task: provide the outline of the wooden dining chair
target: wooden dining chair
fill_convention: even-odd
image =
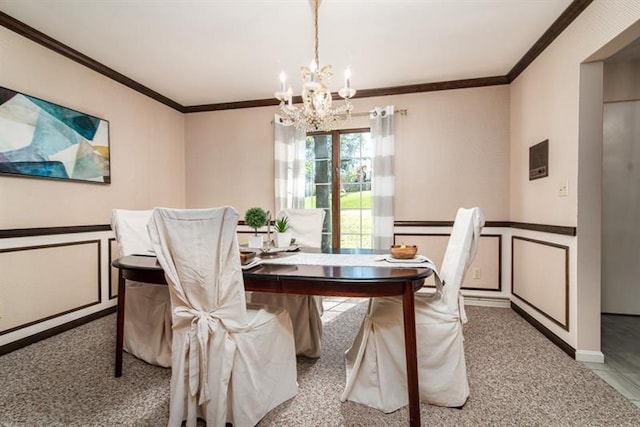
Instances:
[[[246,304],[236,231],[239,215],[231,206],[211,209],[177,209],[155,208],[149,226],[149,232],[154,250],[166,276],[172,301],[173,331],[169,427],[180,427],[185,419],[187,427],[195,427],[199,417],[210,426],[223,426],[227,423],[237,426],[254,426],[272,409],[297,394],[295,349],[291,321],[285,309]]]
[[[459,407],[464,405],[469,395],[463,340],[463,323],[467,322],[460,287],[466,271],[475,256],[484,220],[482,213],[479,208],[461,209],[457,213],[440,272],[435,274],[436,291],[422,289],[415,294],[415,310],[419,389],[421,401],[440,406]],[[397,296],[370,299],[368,312],[351,347],[346,353],[346,385],[340,400],[349,400],[373,407],[388,413],[408,404],[405,355],[402,298]]]

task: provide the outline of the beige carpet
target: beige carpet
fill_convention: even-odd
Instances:
[[[479,307],[468,307],[469,323],[465,328],[465,340],[471,395],[463,409],[441,408],[423,404],[421,412],[423,426],[640,426],[640,410],[589,370],[566,355],[510,309]],[[41,342],[0,357],[0,426],[146,426],[153,427],[167,425],[170,371],[147,364],[125,354],[123,378],[114,379],[115,315],[111,315]],[[277,408],[261,421],[260,426],[393,426],[407,425],[408,415],[406,407],[389,415],[352,402],[340,403],[339,398],[344,382],[343,354],[350,344],[365,311],[364,303],[325,325],[322,357],[318,360],[298,359],[299,393],[295,398]]]

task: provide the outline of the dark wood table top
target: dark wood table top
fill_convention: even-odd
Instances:
[[[425,267],[412,268],[387,266],[374,267],[366,266],[336,266],[273,264],[261,264],[243,272],[246,291],[267,291],[321,295],[350,294],[347,296],[388,296],[401,294],[401,286],[408,281],[415,282],[415,290],[420,288],[424,280],[432,274],[432,270]],[[166,283],[162,269],[155,256],[130,255],[115,260],[111,265],[125,271],[126,279],[154,283]],[[341,253],[345,255],[352,253],[377,253],[373,251],[353,250],[332,250],[331,253]],[[280,258],[288,256],[287,252],[274,256]],[[327,287],[326,283],[331,283],[331,289]]]

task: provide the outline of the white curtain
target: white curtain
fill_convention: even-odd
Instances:
[[[292,124],[287,124],[281,116],[275,114],[274,125],[274,145],[275,187],[275,213],[287,208],[304,208],[305,184],[305,144],[306,136],[305,132],[299,130]]]
[[[393,210],[395,181],[394,168],[394,106],[389,106],[382,108],[375,108],[370,115],[370,132],[374,147],[372,178],[372,209],[373,249],[387,249],[393,244],[394,216]]]

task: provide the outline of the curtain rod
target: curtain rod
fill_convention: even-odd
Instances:
[[[360,117],[367,116],[373,112],[374,111],[367,111],[365,112],[359,112],[353,113],[352,112],[351,117]],[[407,116],[408,114],[408,109],[395,109],[393,113],[402,116]],[[274,120],[272,119],[270,123],[274,125]]]
[[[357,117],[366,116],[372,113],[374,111],[368,111],[366,112],[360,112],[352,113],[351,116],[353,117]],[[394,114],[405,116],[409,113],[407,109],[394,109]]]

